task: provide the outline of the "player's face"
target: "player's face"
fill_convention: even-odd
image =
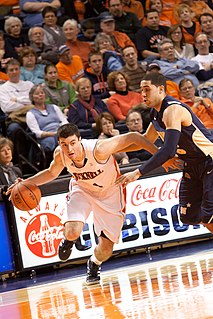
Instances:
[[[59,143],[60,146],[64,154],[69,158],[74,161],[80,160],[82,156],[82,149],[81,140],[75,135],[73,135],[66,138],[60,138]]]
[[[143,102],[150,108],[157,108],[161,103],[161,96],[162,86],[156,87],[155,85],[151,84],[151,81],[148,81],[144,80],[142,81],[141,82],[141,95],[143,99]]]

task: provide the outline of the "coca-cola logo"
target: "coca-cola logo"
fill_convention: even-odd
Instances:
[[[48,258],[56,256],[58,248],[60,242],[63,237],[63,229],[64,227],[59,217],[53,214],[49,213],[43,213],[38,215],[37,215],[30,220],[26,228],[25,237],[26,243],[30,251],[37,256],[43,258]]]
[[[166,179],[166,180],[157,186],[150,187],[146,187],[145,185],[138,184],[133,190],[131,196],[131,204],[135,206],[138,206],[145,203],[152,203],[156,202],[169,200],[176,199],[179,197],[179,187],[181,179]]]

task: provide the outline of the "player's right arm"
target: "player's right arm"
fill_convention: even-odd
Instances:
[[[53,159],[53,160],[50,164],[49,168],[46,169],[26,179],[26,180],[36,184],[37,186],[45,184],[52,181],[57,178],[64,168],[64,165],[62,161],[59,148],[56,148],[54,152]],[[6,195],[8,195],[11,193],[12,189],[16,183],[24,180],[20,179],[17,179],[17,182],[15,183],[10,186],[7,191]]]

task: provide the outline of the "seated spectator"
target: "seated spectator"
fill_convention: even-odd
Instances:
[[[126,116],[126,124],[128,128],[129,132],[138,132],[142,134],[144,133],[143,122],[142,116],[141,113],[133,108],[129,110]],[[150,153],[143,149],[140,150],[131,152],[127,152],[127,153],[130,163],[134,163],[147,160],[148,159],[152,156]]]
[[[107,69],[104,65],[103,57],[101,52],[99,51],[91,51],[88,58],[89,66],[90,67],[85,70],[85,76],[90,79],[90,80],[92,84],[92,95],[93,95],[102,99],[105,99],[109,97],[109,91],[107,81],[108,70]]]
[[[33,108],[27,112],[26,117],[26,123],[29,128],[35,135],[38,141],[42,146],[47,156],[50,155],[47,159],[51,158],[52,153],[58,144],[57,137],[57,129],[62,125],[68,123],[65,116],[57,105],[53,104],[45,104],[46,97],[44,89],[41,85],[34,85],[31,89],[29,93],[30,100],[33,105]]]
[[[0,30],[0,71],[5,73],[5,71],[6,63],[11,59],[8,55],[5,48],[5,45],[4,32]]]
[[[119,70],[123,67],[123,61],[120,53],[116,52],[113,48],[111,39],[107,34],[103,33],[98,33],[96,37],[94,42],[95,50],[101,52],[103,56],[104,64],[109,72]]]
[[[107,106],[109,110],[114,117],[116,121],[121,121],[119,120],[125,121],[127,113],[131,107],[142,102],[142,99],[140,94],[136,92],[129,91],[129,83],[128,79],[126,75],[120,71],[112,71],[108,76],[107,82],[110,90],[116,92],[108,99],[107,104]]]
[[[21,15],[23,19],[24,23],[27,27],[38,26],[42,26],[43,21],[42,12],[47,6],[51,6],[55,8],[59,11],[59,9],[61,6],[60,0],[48,0],[42,1],[36,0],[30,1],[32,0],[20,0]]]
[[[29,81],[24,81],[20,80],[20,64],[16,59],[11,59],[6,66],[6,70],[9,80],[0,86],[0,97],[1,95],[0,103],[0,107],[3,112],[8,115],[7,120],[7,135],[13,142],[16,149],[16,132],[21,128],[26,129],[26,112],[32,107],[31,102],[29,98],[29,92],[33,85],[33,83]],[[13,155],[17,155],[15,151]],[[17,158],[15,158],[17,161],[18,162]]]
[[[180,82],[179,86],[181,95],[181,100],[191,108],[192,110],[203,123],[208,130],[212,133],[213,133],[213,103],[210,99],[201,97],[195,95],[195,88],[192,81],[188,79],[184,79]]]
[[[140,92],[140,84],[146,74],[144,69],[141,63],[138,62],[138,58],[137,51],[134,46],[128,46],[124,48],[123,49],[123,59],[125,63],[125,64],[121,70],[121,72],[125,73],[128,76],[129,80],[129,90],[131,91]]]
[[[92,95],[92,85],[89,79],[85,78],[81,78],[76,83],[76,89],[78,93],[78,99],[71,104],[67,116],[69,122],[77,125],[81,129],[90,129],[95,128],[96,125],[95,122],[99,114],[103,112],[108,112],[106,104],[100,99]]]
[[[60,107],[62,111],[66,114],[71,103],[72,104],[77,98],[76,93],[73,87],[69,82],[60,80],[58,77],[58,73],[55,65],[53,64],[48,64],[50,65],[46,65],[44,70],[45,76],[45,85],[43,85],[44,90],[47,98],[46,103],[49,104],[54,104]]]
[[[213,15],[208,13],[204,13],[200,16],[199,20],[201,28],[203,33],[207,34],[208,38],[210,42],[210,46],[209,51],[211,53],[213,53]]]
[[[171,27],[171,25],[176,23],[176,21],[174,18],[173,12],[171,11],[169,15],[166,9],[165,11],[166,4],[165,1],[161,0],[149,0],[147,1],[148,5],[147,10],[148,11],[152,9],[153,9],[157,10],[159,14],[160,22],[159,24],[163,26]],[[145,25],[144,22],[143,20],[143,25]],[[147,4],[146,5],[147,7]]]
[[[145,8],[147,13],[150,9],[155,9],[159,12],[160,18],[160,25],[165,25],[170,27],[172,24],[176,24],[177,22],[174,15],[174,5],[177,4],[177,6],[180,2],[180,0],[161,0],[163,1],[155,0],[146,0],[145,3]],[[164,22],[165,20],[166,24],[162,23],[162,21]],[[161,4],[158,3],[160,2]]]
[[[141,22],[138,18],[137,15],[131,12],[125,12],[122,4],[122,0],[108,0],[108,4],[109,12],[113,17],[115,22],[115,29],[125,34],[130,38],[133,43],[135,43],[136,37],[136,33],[141,27]]]
[[[171,80],[176,83],[179,84],[179,83],[184,77],[192,79],[193,82],[194,84],[196,88],[199,84],[198,77],[197,79],[196,75],[199,70],[199,66],[198,63],[189,59],[183,58],[178,58],[180,59],[175,58],[174,46],[171,40],[169,39],[164,39],[159,43],[158,47],[160,56],[160,60],[154,60],[153,62],[159,65],[162,74],[165,76],[167,80]]]
[[[140,1],[132,0],[122,0],[123,8],[124,11],[126,12],[130,12],[136,15],[141,24],[144,18],[144,11],[142,3]]]
[[[73,55],[78,55],[81,57],[84,67],[84,68],[88,67],[88,55],[90,51],[91,47],[89,43],[87,42],[83,43],[79,40],[77,38],[78,33],[80,32],[77,21],[73,19],[69,19],[65,21],[63,25],[63,30],[67,47],[69,47]]]
[[[178,84],[170,80],[166,80],[166,94],[167,94],[177,99],[180,99],[180,93]],[[147,74],[150,73],[161,73],[161,70],[158,64],[153,62],[154,63],[150,63],[147,68]]]
[[[185,43],[185,41],[181,26],[178,24],[171,26],[168,32],[167,37],[172,40],[174,46],[175,56],[177,58],[185,58],[190,59],[195,56],[194,48],[193,45],[189,44],[190,43]]]
[[[211,8],[210,8],[206,2],[207,1],[191,0],[180,0],[180,4],[186,4],[191,8],[193,15],[193,20],[195,21],[199,21],[199,19],[200,15],[204,13],[208,13],[213,14],[213,12]],[[177,7],[174,7],[174,15],[178,16],[176,10],[177,12]]]
[[[43,19],[43,28],[45,32],[44,37],[44,43],[53,47],[54,48],[58,48],[62,45],[65,44],[66,39],[64,35],[63,31],[61,27],[57,25],[57,9],[51,6],[48,6],[43,9],[42,13]]]
[[[20,54],[21,72],[21,74],[20,79],[24,81],[30,81],[35,84],[39,84],[44,82],[44,65],[42,64],[38,64],[36,63],[37,57],[35,51],[30,47],[25,47],[21,50]]]
[[[195,37],[195,46],[198,52],[196,56],[192,58],[192,60],[198,62],[200,67],[200,69],[198,73],[197,74],[197,78],[201,81],[209,81],[213,82],[213,53],[209,53],[210,43],[208,37],[205,33],[198,33]]]
[[[5,22],[4,28],[6,33],[5,38],[5,47],[7,54],[7,56],[12,58],[19,59],[20,52],[24,46],[25,46],[29,45],[29,40],[27,34],[23,33],[21,20],[17,17],[10,16],[12,17],[7,18]]]
[[[90,44],[94,43],[94,42],[96,35],[95,23],[94,19],[90,18],[92,19],[86,19],[82,20],[80,24],[81,28],[80,29],[80,33],[78,35],[78,40],[82,41],[83,42],[89,42]]]
[[[103,112],[97,117],[96,122],[96,129],[98,133],[98,139],[104,139],[119,135],[119,130],[115,129],[115,121],[113,117],[110,113],[106,112]],[[124,152],[119,152],[121,153],[117,153],[113,154],[117,162],[121,165],[128,164],[129,162],[129,160],[127,154]]]
[[[0,199],[5,199],[7,198],[5,194],[7,189],[10,185],[15,183],[15,182],[18,177],[22,177],[22,173],[19,167],[15,165],[13,165],[12,159],[13,155],[13,151],[14,147],[13,142],[9,139],[5,137],[0,137]]]
[[[56,64],[57,64],[59,60],[58,56],[58,52],[56,48],[53,48],[50,44],[49,46],[45,44],[44,43],[44,29],[41,27],[33,27],[29,29],[28,36],[30,41],[30,45],[36,53],[37,57],[37,62],[43,64],[51,63]]]
[[[181,25],[183,34],[184,36],[185,42],[190,44],[193,45],[194,43],[194,36],[199,32],[201,32],[201,28],[199,22],[197,22],[193,21],[193,13],[191,8],[186,4],[179,4],[177,8],[177,13],[180,25]]]
[[[136,35],[136,46],[142,57],[143,58],[149,60],[147,61],[151,61],[155,58],[159,58],[160,56],[158,50],[158,45],[159,41],[160,41],[167,36],[167,33],[169,29],[168,27],[160,25],[160,19],[158,11],[154,9],[147,11],[146,16],[146,26],[139,30]]]
[[[101,31],[109,36],[110,36],[113,46],[116,52],[122,53],[122,49],[127,46],[130,45],[134,46],[134,45],[130,38],[125,33],[115,30],[115,21],[112,15],[111,15],[107,12],[102,12],[99,17],[100,23],[100,29]]]
[[[69,82],[75,85],[76,81],[81,78],[84,74],[84,70],[82,61],[79,55],[72,55],[70,48],[65,45],[63,45],[59,48],[58,52],[59,56],[59,61],[56,66],[60,80],[64,80]]]

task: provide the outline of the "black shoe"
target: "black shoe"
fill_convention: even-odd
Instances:
[[[70,241],[64,238],[63,238],[58,248],[58,254],[61,261],[66,261],[70,257],[72,250],[72,246],[73,248],[74,241]]]
[[[101,267],[93,262],[92,262],[90,258],[87,262],[87,272],[86,283],[89,285],[100,283],[100,273]]]

